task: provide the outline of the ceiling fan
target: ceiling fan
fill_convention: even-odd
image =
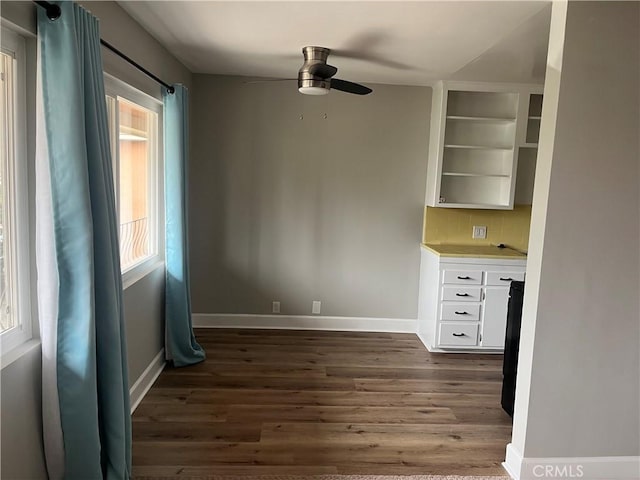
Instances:
[[[344,80],[333,78],[338,69],[331,65],[327,64],[327,58],[331,50],[327,48],[315,46],[307,46],[302,49],[304,57],[304,63],[298,73],[298,89],[300,93],[310,95],[323,95],[328,94],[331,89],[359,95],[366,95],[371,93],[372,89],[360,84]]]

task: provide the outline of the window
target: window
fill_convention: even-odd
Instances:
[[[119,231],[121,262],[122,269],[126,270],[140,262],[157,253],[150,231],[152,218],[153,194],[152,173],[155,165],[153,144],[154,140],[153,126],[157,123],[156,114],[122,98],[117,98],[119,143],[118,148],[119,169],[118,176]]]
[[[0,209],[0,343],[3,354],[31,338],[30,293],[29,226],[27,179],[26,135],[26,72],[25,39],[7,28],[2,28],[0,58],[0,125]]]
[[[156,100],[107,75],[105,79],[114,168],[114,179],[119,226],[120,257],[125,287],[155,267],[161,259],[159,206],[159,171],[161,154],[159,124],[162,113],[162,104]]]

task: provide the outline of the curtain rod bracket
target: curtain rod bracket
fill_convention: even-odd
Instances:
[[[54,4],[44,1],[35,1],[34,3],[44,8],[45,8],[47,17],[53,21],[58,19],[61,15],[61,9],[59,5]]]

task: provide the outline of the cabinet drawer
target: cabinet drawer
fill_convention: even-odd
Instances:
[[[444,286],[442,300],[447,301],[479,302],[481,299],[481,287],[461,286]]]
[[[478,333],[479,325],[476,323],[440,323],[440,332],[438,342],[440,346],[476,346],[478,343]]]
[[[515,272],[487,272],[487,285],[502,285],[509,286],[511,281],[515,280],[519,281],[523,281],[525,276],[525,272]]]
[[[482,284],[482,271],[477,271],[469,270],[471,271],[455,270],[444,270],[443,283],[448,284],[461,284],[478,285]]]
[[[441,311],[440,320],[450,320],[477,321],[480,317],[480,304],[464,303],[460,304],[444,303],[441,306]]]

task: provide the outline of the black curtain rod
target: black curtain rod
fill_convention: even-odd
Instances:
[[[145,74],[154,80],[158,83],[166,87],[169,94],[173,94],[175,92],[175,88],[163,81],[158,77],[140,65],[129,57],[101,38],[100,43],[105,47],[114,53],[119,56]]]
[[[169,94],[173,94],[175,91],[174,87],[168,84],[123,53],[101,38],[100,43],[105,47],[123,59],[146,75],[165,87],[166,87]],[[59,6],[45,1],[34,1],[32,2],[46,10],[47,17],[51,20],[57,20],[61,15],[61,10]]]

